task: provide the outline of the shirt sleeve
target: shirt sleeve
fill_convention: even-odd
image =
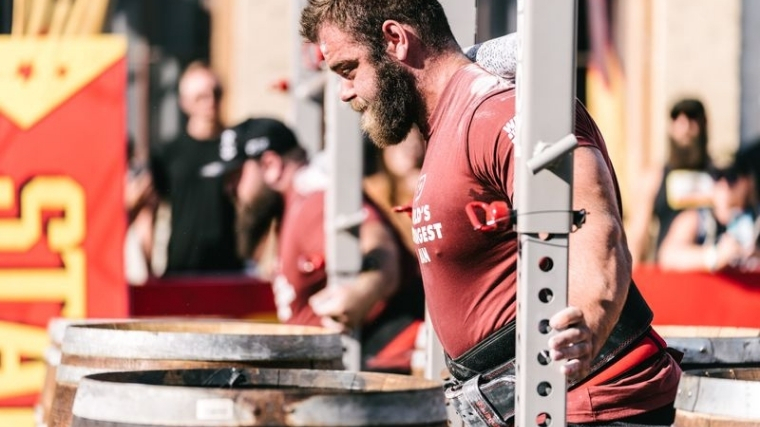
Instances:
[[[510,91],[495,95],[487,99],[476,109],[471,121],[468,133],[468,154],[473,174],[485,186],[494,190],[503,198],[512,203],[514,191],[514,144],[516,140],[516,124],[514,110],[514,92]]]

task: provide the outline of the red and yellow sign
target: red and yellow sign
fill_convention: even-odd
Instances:
[[[0,38],[0,139],[0,425],[22,425],[19,420],[28,420],[44,379],[45,369],[43,354],[48,343],[46,326],[51,317],[127,317],[127,290],[123,270],[123,241],[126,225],[123,196],[123,184],[126,162],[126,60],[126,40],[117,36],[89,36],[80,38],[47,39],[41,38]]]

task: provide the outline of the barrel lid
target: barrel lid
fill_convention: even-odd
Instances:
[[[92,356],[122,358],[172,360],[243,361],[336,360],[342,358],[343,350],[340,334],[320,327],[298,326],[261,322],[220,319],[190,319],[169,321],[153,319],[141,321],[83,324],[72,324],[67,328],[62,345],[63,355]]]

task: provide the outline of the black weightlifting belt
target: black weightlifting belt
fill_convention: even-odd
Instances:
[[[445,355],[445,361],[453,380],[446,382],[447,397],[451,399],[461,416],[469,425],[508,426],[503,420],[509,421],[514,416],[515,374],[514,358],[515,354],[515,324],[513,320],[455,359]],[[592,377],[617,356],[623,354],[626,350],[649,330],[653,314],[633,282],[632,282],[620,317],[608,339],[592,363],[591,372],[585,379],[570,384],[570,389]],[[463,408],[462,399],[467,403]]]

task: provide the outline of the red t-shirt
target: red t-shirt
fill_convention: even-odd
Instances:
[[[516,317],[517,263],[517,235],[514,231],[474,232],[464,207],[471,201],[487,202],[506,201],[512,207],[514,188],[515,93],[509,84],[487,73],[474,64],[460,70],[445,89],[431,118],[429,140],[413,206],[413,232],[420,262],[431,321],[445,351],[452,357],[458,356]],[[678,366],[668,357],[673,362],[647,370],[632,386],[616,387],[601,386],[605,393],[592,397],[578,395],[589,391],[572,391],[568,398],[568,421],[585,422],[625,416],[660,407],[672,402],[678,382]],[[580,103],[576,103],[575,134],[581,146],[590,146],[599,149],[606,160],[617,190],[617,183],[602,136],[586,110]],[[631,399],[636,401],[635,410],[618,404]],[[654,387],[641,387],[648,380]]]

